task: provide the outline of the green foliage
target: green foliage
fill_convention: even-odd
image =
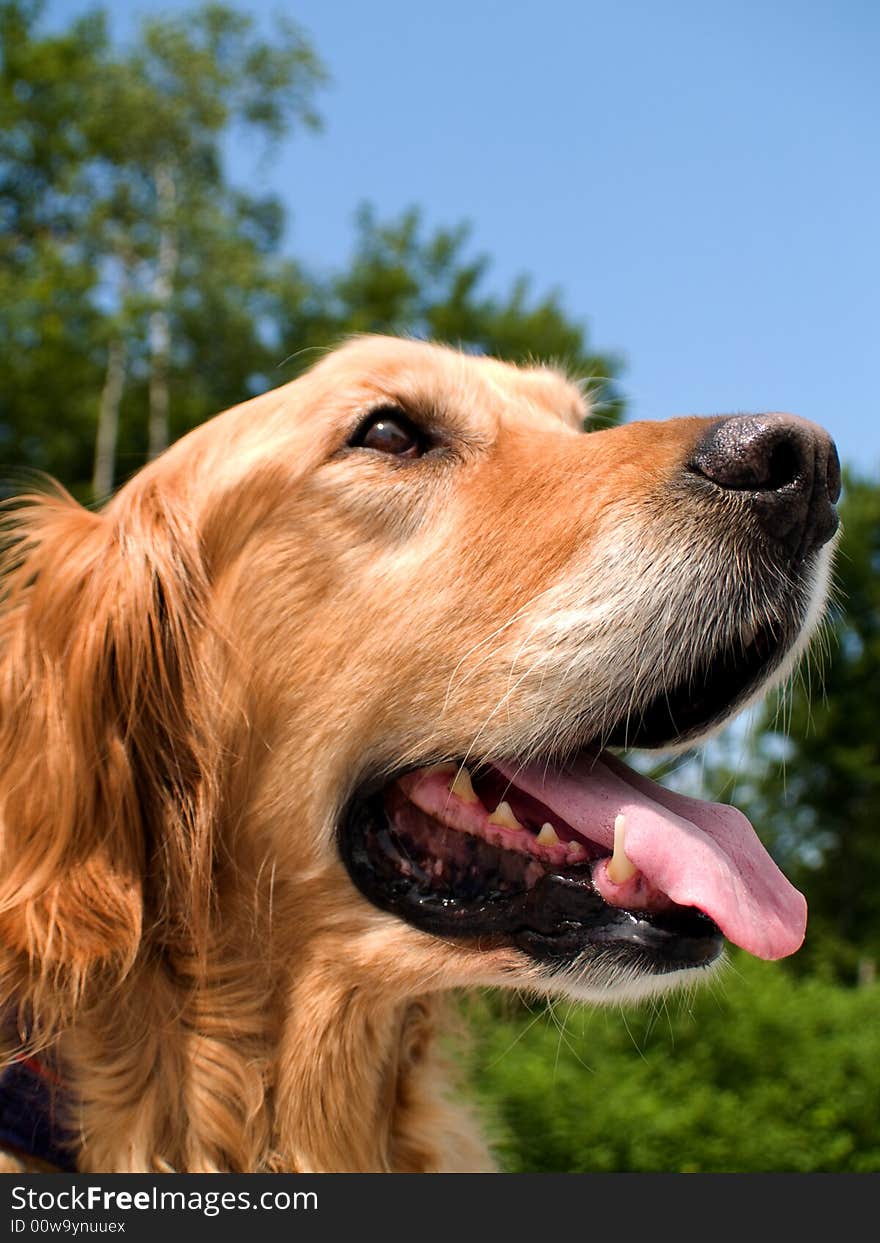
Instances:
[[[102,337],[102,314],[91,299],[95,284],[93,255],[78,233],[84,202],[84,187],[80,172],[84,139],[78,121],[80,102],[107,42],[103,20],[93,16],[76,22],[62,34],[35,40],[32,33],[42,5],[17,1],[0,3],[0,341],[0,452],[5,463],[51,470],[62,461],[72,477],[88,468],[95,415],[95,361]]]
[[[83,206],[82,164],[86,151],[83,118],[95,74],[107,53],[106,22],[99,12],[76,21],[62,34],[38,37],[34,33],[44,5],[36,0],[0,0],[0,256],[4,267],[13,263],[19,268],[33,259],[34,249],[50,238],[74,244]]]
[[[268,41],[256,33],[252,16],[213,2],[179,17],[148,18],[133,49],[117,49],[109,43],[104,12],[96,11],[59,35],[40,32],[42,5],[28,0],[1,0],[0,16],[3,51],[0,73],[0,256],[3,266],[0,336],[11,345],[0,361],[0,428],[7,466],[39,465],[87,497],[99,409],[114,350],[123,344],[124,375],[107,411],[112,423],[105,448],[122,462],[124,474],[143,463],[146,449],[146,407],[159,409],[163,441],[248,394],[247,381],[261,361],[268,256],[278,247],[283,223],[280,204],[248,195],[226,183],[221,154],[223,140],[232,125],[274,141],[296,124],[315,128],[314,94],[325,76],[314,51],[291,22],[281,22]],[[209,316],[229,350],[201,358]],[[213,386],[189,383],[200,364],[210,368]]]
[[[852,990],[814,978],[796,981],[778,965],[761,963],[737,953],[733,967],[686,1002],[678,996],[636,1009],[589,1009],[558,1002],[504,1015],[504,999],[482,997],[470,1007],[473,1032],[472,1081],[504,1168],[517,1172],[655,1171],[659,1172],[880,1171],[880,998],[875,987]]]

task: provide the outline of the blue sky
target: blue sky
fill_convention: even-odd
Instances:
[[[315,267],[336,267],[350,251],[354,208],[367,198],[386,216],[418,203],[434,225],[471,221],[474,249],[492,255],[491,284],[501,290],[521,271],[533,275],[536,291],[557,287],[570,314],[587,321],[593,345],[622,354],[630,417],[783,409],[820,421],[833,431],[845,460],[865,470],[880,471],[880,408],[876,376],[880,331],[880,8],[873,0],[696,2],[459,0],[429,5],[393,0],[306,0],[284,4],[255,0],[241,5],[262,19],[284,10],[304,26],[333,77],[318,101],[326,122],[323,135],[296,137],[260,167],[244,144],[233,144],[230,171],[256,188],[280,193],[293,216],[289,248]],[[113,28],[122,38],[131,34],[137,14],[190,7],[113,1]],[[49,18],[56,23],[88,6],[75,0],[49,0]]]

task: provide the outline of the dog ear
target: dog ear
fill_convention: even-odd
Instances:
[[[13,516],[0,609],[0,943],[4,947],[6,991],[19,991],[22,980],[40,980],[69,1001],[80,997],[91,979],[116,980],[131,967],[147,927],[153,939],[198,945],[210,895],[211,809],[202,642],[207,588],[194,534],[151,487],[142,487],[99,514],[85,510],[65,494],[29,499]]]

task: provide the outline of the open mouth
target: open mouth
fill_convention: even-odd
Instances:
[[[436,936],[470,939],[485,948],[512,944],[536,959],[564,967],[586,957],[656,975],[708,965],[720,955],[726,938],[760,958],[775,959],[795,953],[804,939],[807,903],[774,864],[745,816],[732,806],[701,801],[665,789],[593,744],[563,763],[488,757],[468,767],[459,759],[400,772],[380,789],[365,789],[351,801],[340,828],[340,853],[356,886],[377,906]],[[716,655],[704,674],[651,700],[607,733],[608,745],[653,746],[684,739],[730,711],[777,664],[791,639],[764,627],[743,638],[736,653]]]
[[[471,775],[462,763],[441,763],[405,772],[371,795],[353,800],[341,829],[341,851],[353,881],[374,904],[437,936],[475,939],[484,947],[511,943],[540,961],[566,965],[585,954],[610,956],[616,964],[655,974],[709,965],[721,952],[725,937],[759,957],[772,960],[793,953],[804,940],[807,904],[774,864],[746,818],[733,807],[701,801],[666,790],[605,752],[585,751],[568,765],[484,763]]]

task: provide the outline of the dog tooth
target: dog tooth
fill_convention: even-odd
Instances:
[[[625,817],[622,813],[615,817],[614,828],[614,847],[612,856],[606,866],[607,875],[615,884],[620,885],[624,884],[637,874],[638,869],[627,856],[625,852]]]
[[[466,767],[462,765],[457,769],[455,777],[449,786],[450,792],[454,794],[465,803],[476,805],[480,800],[473,788],[470,775]]]
[[[489,823],[515,830],[522,830],[524,826],[517,820],[508,802],[502,801],[498,805],[493,813],[489,816]]]
[[[571,859],[579,859],[585,857],[587,853],[586,848],[580,841],[575,840],[568,842],[568,857]]]
[[[560,840],[552,824],[545,822],[542,827],[536,838],[536,842],[543,846],[551,846],[559,844]]]

